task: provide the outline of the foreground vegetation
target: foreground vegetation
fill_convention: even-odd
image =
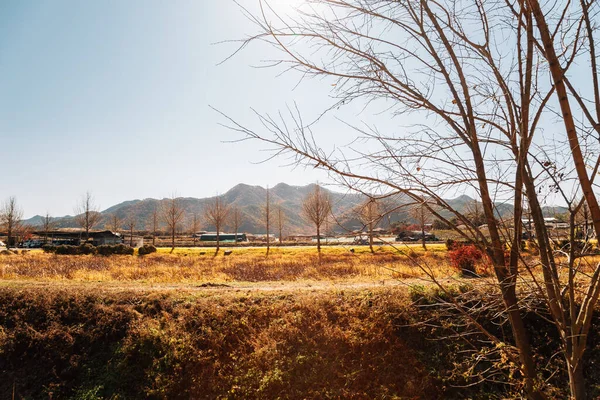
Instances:
[[[218,398],[237,399],[260,398],[438,399],[447,398],[494,398],[519,397],[522,389],[517,368],[505,359],[489,360],[485,356],[494,346],[485,346],[472,353],[468,340],[449,333],[460,328],[460,319],[455,315],[454,326],[446,320],[447,330],[431,322],[433,292],[426,290],[420,293],[398,288],[383,288],[363,290],[300,292],[246,292],[206,290],[201,292],[141,291],[106,292],[100,289],[2,287],[0,291],[0,375],[0,398],[60,399],[161,399]],[[537,329],[533,339],[541,351],[535,356],[545,365],[545,379],[563,388],[566,378],[561,358],[554,357],[557,342],[548,323],[531,312],[524,318]],[[600,357],[600,349],[594,343],[586,363],[587,378],[597,396],[600,380],[593,366]],[[495,309],[481,316],[489,327],[510,337]],[[565,391],[551,392],[552,398],[565,398]],[[483,379],[490,369],[496,371],[493,379]]]
[[[106,296],[98,292],[50,291],[2,289],[0,295],[4,306],[0,313],[0,351],[2,355],[0,393],[9,398],[14,388],[17,398],[47,398],[51,391],[55,398],[324,398],[365,398],[418,397],[424,393],[435,394],[425,366],[406,342],[394,333],[393,316],[401,313],[405,303],[402,297],[385,291],[380,293],[279,294],[275,295],[213,294],[195,296],[169,293],[123,293]]]
[[[462,277],[451,265],[452,255],[441,246],[431,246],[426,252],[415,245],[402,248],[382,247],[374,255],[366,248],[327,247],[320,256],[311,248],[276,248],[266,257],[262,248],[235,249],[229,256],[199,248],[177,249],[172,255],[165,249],[147,255],[63,255],[38,251],[0,256],[0,375],[0,398],[134,399],[221,398],[340,398],[373,399],[513,398],[524,396],[522,375],[514,358],[513,338],[497,288],[485,273],[485,257],[475,267],[484,277]],[[566,398],[568,377],[563,359],[555,355],[561,341],[534,295],[523,306],[523,318],[532,329],[540,380],[546,383],[545,393],[552,398]],[[593,366],[600,360],[600,347],[595,343],[600,321],[595,318],[585,362],[585,379],[592,395],[600,395],[600,377]],[[484,329],[502,340],[492,344],[452,303],[459,302]],[[432,284],[428,273],[444,282],[444,290]]]

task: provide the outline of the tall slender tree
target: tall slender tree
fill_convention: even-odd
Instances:
[[[322,226],[330,215],[331,211],[330,198],[327,192],[321,189],[320,185],[315,185],[314,190],[303,200],[302,207],[302,211],[306,219],[315,226],[317,239],[317,249],[320,256],[321,253],[321,230]]]
[[[79,202],[75,207],[75,220],[79,226],[84,230],[86,242],[89,238],[89,232],[95,228],[99,223],[101,221],[102,217],[96,204],[92,193],[88,191],[82,197]]]
[[[193,213],[190,219],[190,230],[192,235],[193,241],[193,245],[196,246],[197,238],[197,234],[199,230],[200,226],[200,219],[197,213]]]
[[[221,231],[226,224],[229,216],[229,209],[228,205],[224,203],[224,200],[222,196],[216,196],[213,200],[206,204],[204,208],[204,218],[207,222],[215,227],[216,233],[216,244],[215,257],[218,253],[220,248],[220,237]]]
[[[156,244],[156,238],[159,226],[160,220],[160,216],[159,207],[155,206],[152,211],[151,215],[150,216],[150,226],[152,234],[152,245],[155,246]]]
[[[16,244],[15,234],[21,226],[21,221],[24,213],[17,203],[16,197],[12,196],[5,200],[0,209],[0,224],[7,230],[7,247],[15,246]]]
[[[421,234],[421,243],[424,250],[427,250],[426,241],[426,225],[430,219],[430,213],[423,203],[414,205],[411,211],[413,216],[418,222],[420,228]]]
[[[122,230],[123,224],[123,219],[119,217],[119,216],[115,211],[109,218],[109,220],[107,224],[107,228],[113,232],[117,233]]]
[[[125,224],[129,232],[129,243],[130,247],[134,247],[134,240],[133,242],[135,227],[136,229],[137,219],[137,207],[133,207],[128,213],[127,217],[125,221]]]
[[[369,246],[371,253],[374,253],[373,243],[374,241],[374,230],[377,225],[383,217],[381,214],[379,204],[375,198],[370,198],[360,206],[359,212],[359,216],[363,225],[367,228],[369,239]]]
[[[42,224],[44,232],[44,244],[47,244],[49,232],[54,229],[55,224],[54,221],[49,212],[46,212],[42,220]]]
[[[268,186],[266,188],[266,198],[265,205],[263,211],[265,220],[266,234],[266,255],[268,258],[270,251],[270,229],[271,219],[270,196],[270,190]]]
[[[285,214],[285,213],[280,203],[277,207],[277,221],[279,237],[279,244],[282,245],[283,243],[283,229],[285,224],[287,220]]]
[[[240,227],[244,220],[244,214],[238,206],[232,206],[230,209],[230,213],[231,217],[230,219],[231,227],[233,228],[235,237],[235,241],[237,244],[238,240],[238,235]]]
[[[173,193],[170,198],[166,199],[163,203],[161,215],[168,229],[169,233],[171,237],[171,253],[173,253],[175,246],[175,240],[177,232],[183,220],[184,216],[184,210],[182,206],[179,198]]]

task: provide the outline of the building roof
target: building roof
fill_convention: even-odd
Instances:
[[[80,229],[66,228],[68,229],[61,229],[50,231],[37,231],[33,233],[40,236],[66,237],[73,238],[78,238],[83,235],[85,235],[85,231]],[[88,235],[90,238],[111,236],[115,237],[119,237],[122,235],[119,233],[113,232],[109,230],[105,230],[99,231],[100,230],[89,231]]]

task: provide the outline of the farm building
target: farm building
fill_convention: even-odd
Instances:
[[[219,241],[231,241],[244,242],[248,241],[246,234],[242,233],[219,233]],[[213,242],[217,240],[217,232],[209,232],[200,235],[200,241],[204,241]]]
[[[265,234],[248,234],[247,236],[249,241],[254,242],[267,242],[267,235]],[[269,234],[268,237],[270,242],[274,242],[278,238],[273,234]]]
[[[72,245],[79,245],[85,241],[85,231],[67,229],[69,230],[59,230],[44,232],[43,231],[35,232],[35,235],[48,238],[48,242],[59,245],[61,244]],[[96,246],[103,245],[114,245],[123,243],[123,238],[121,234],[107,230],[103,231],[90,231],[88,241]]]

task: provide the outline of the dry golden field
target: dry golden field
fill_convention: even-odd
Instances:
[[[326,398],[371,399],[515,398],[521,393],[511,380],[515,365],[499,364],[500,375],[483,385],[463,374],[472,367],[472,348],[454,331],[461,328],[460,319],[447,318],[443,324],[435,323],[433,305],[445,294],[430,283],[433,276],[455,294],[465,294],[467,302],[493,296],[497,290],[489,273],[482,278],[463,278],[450,266],[444,245],[429,245],[426,251],[418,245],[403,245],[399,248],[381,247],[372,255],[367,247],[326,247],[320,258],[313,247],[273,248],[267,258],[264,248],[235,248],[229,256],[211,249],[190,248],[160,249],[157,253],[141,256],[58,255],[35,251],[0,256],[0,376],[0,398],[131,399],[201,399]],[[533,329],[535,343],[554,387],[563,387],[566,379],[560,358],[554,357],[557,343],[552,337],[552,326],[532,312],[525,317]],[[505,335],[501,308],[490,307],[477,316],[496,335]],[[592,345],[590,363],[600,359],[600,346]]]
[[[425,277],[422,266],[428,266],[436,277],[442,277],[454,274],[448,265],[444,251],[438,246],[425,251],[416,246],[401,250],[390,248],[381,248],[372,255],[367,248],[357,248],[354,253],[344,248],[326,248],[320,257],[313,248],[274,248],[266,258],[264,248],[233,249],[232,254],[225,256],[222,249],[215,257],[213,249],[187,248],[177,248],[171,255],[169,249],[159,249],[158,253],[142,256],[105,256],[91,255],[69,256],[49,254],[38,251],[0,257],[0,277],[3,281],[28,280],[53,280],[79,282],[195,283],[268,282],[331,281],[366,282]]]

